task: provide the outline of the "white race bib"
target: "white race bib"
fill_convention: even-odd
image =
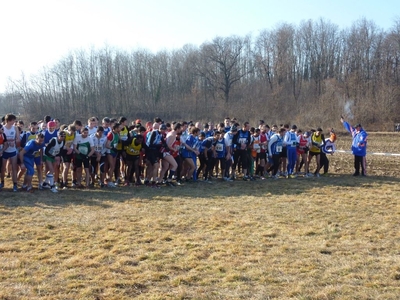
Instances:
[[[223,151],[223,145],[221,144],[216,144],[216,148],[215,146],[216,151]]]
[[[87,155],[88,153],[88,148],[86,147],[81,147],[80,149],[79,147],[79,152],[84,155]]]

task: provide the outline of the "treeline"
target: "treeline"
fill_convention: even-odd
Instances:
[[[387,31],[381,29],[372,21],[360,19],[349,28],[340,30],[337,25],[325,20],[305,21],[297,26],[285,23],[277,25],[274,29],[264,30],[256,36],[243,36],[217,37],[198,46],[186,45],[180,49],[152,53],[144,49],[137,49],[127,52],[108,47],[98,50],[82,50],[73,52],[37,75],[12,81],[9,90],[3,99],[17,98],[27,118],[35,120],[49,114],[67,121],[78,118],[85,119],[90,116],[125,116],[129,118],[150,119],[157,115],[169,120],[221,120],[226,116],[254,122],[261,118],[271,122],[288,122],[309,126],[337,124],[341,114],[353,115],[357,122],[381,128],[387,125],[391,130],[394,122],[399,122],[400,100],[400,19],[394,21],[392,28]]]

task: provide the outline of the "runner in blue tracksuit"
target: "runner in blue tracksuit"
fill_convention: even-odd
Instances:
[[[352,144],[352,153],[354,156],[354,164],[355,172],[352,176],[360,176],[358,175],[366,176],[366,163],[367,143],[367,139],[368,135],[364,129],[362,128],[361,124],[358,124],[353,127],[341,117],[341,121],[345,129],[352,134],[353,139]],[[360,166],[361,168],[361,174],[360,171]]]

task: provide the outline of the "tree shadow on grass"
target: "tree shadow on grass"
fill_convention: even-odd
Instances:
[[[25,206],[30,207],[53,208],[61,208],[69,206],[98,206],[106,209],[113,206],[113,202],[122,202],[131,201],[142,202],[161,201],[172,202],[182,200],[212,200],[219,199],[223,202],[226,198],[247,196],[260,197],[270,197],[276,195],[296,195],[300,197],[311,189],[320,188],[342,189],[348,188],[375,189],[384,184],[392,184],[395,189],[398,185],[400,178],[380,176],[355,177],[350,175],[335,174],[325,177],[315,178],[306,178],[300,177],[293,179],[284,178],[247,181],[237,180],[233,182],[215,181],[211,184],[199,181],[194,183],[189,183],[182,186],[172,187],[151,188],[143,186],[139,187],[119,187],[114,189],[106,188],[96,188],[85,190],[72,189],[59,191],[59,193],[53,193],[47,190],[32,193],[20,192],[15,193],[5,190],[0,193],[0,214],[7,214],[7,208],[21,207]]]

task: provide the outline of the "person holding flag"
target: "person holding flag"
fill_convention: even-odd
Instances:
[[[341,121],[345,129],[352,134],[352,139],[353,137],[351,149],[354,156],[354,164],[355,172],[352,176],[366,176],[366,164],[367,142],[368,134],[363,128],[360,123],[356,124],[354,127],[344,120],[342,115]],[[359,172],[361,167],[361,173]]]

